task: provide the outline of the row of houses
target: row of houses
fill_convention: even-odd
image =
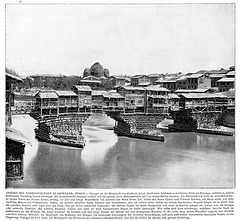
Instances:
[[[42,115],[55,115],[80,112],[91,112],[95,110],[121,110],[125,112],[157,113],[169,113],[170,110],[178,110],[181,108],[188,109],[192,109],[192,111],[221,111],[225,108],[232,107],[235,105],[235,98],[234,93],[230,94],[218,93],[212,93],[204,90],[200,91],[198,89],[194,90],[183,91],[177,94],[173,93],[169,90],[159,85],[152,85],[145,87],[122,86],[117,88],[116,91],[107,91],[93,90],[88,86],[74,85],[71,91],[39,91],[35,96],[36,101],[35,110]]]
[[[175,92],[176,90],[183,89],[193,90],[194,89],[213,88],[217,91],[222,92],[227,91],[234,88],[235,84],[235,68],[233,67],[228,70],[220,69],[222,70],[204,71],[199,71],[195,73],[181,74],[183,73],[175,74],[163,75],[159,74],[149,75],[136,75],[131,78],[131,85],[136,87],[141,86],[145,87],[151,84],[158,85],[166,88],[172,92]]]

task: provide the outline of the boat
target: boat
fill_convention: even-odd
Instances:
[[[198,131],[196,132],[200,133],[213,134],[218,135],[233,136],[234,136],[234,132],[230,131],[223,130],[217,129],[213,129],[201,128],[196,130]]]
[[[114,131],[117,135],[121,136],[125,136],[133,138],[149,140],[156,141],[162,141],[163,143],[164,139],[164,135],[162,134],[154,134],[144,133],[144,131],[130,132],[125,131],[120,129],[120,128],[116,126],[114,127]],[[152,131],[147,131],[150,132]]]
[[[37,128],[35,128],[35,137],[40,141],[41,141],[54,144],[68,146],[78,148],[82,148],[85,146],[85,142],[83,139],[79,140],[78,140],[76,136],[71,136],[63,135],[65,136],[59,135],[55,135],[55,136],[51,134],[45,132],[47,132],[47,131]]]

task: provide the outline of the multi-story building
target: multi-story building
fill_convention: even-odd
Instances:
[[[102,87],[102,83],[100,79],[100,78],[92,76],[88,76],[83,78],[82,78],[79,83],[79,85],[85,86],[89,86],[90,88],[94,90],[94,89],[98,89]]]
[[[146,105],[145,112],[148,113],[167,113],[168,111],[168,98],[169,90],[159,85],[153,85],[146,87],[146,91],[145,104]]]
[[[154,82],[156,83],[153,84],[160,85],[162,87],[166,88],[167,89],[172,92],[175,92],[176,88],[176,79],[160,79]]]
[[[48,91],[40,91],[35,95],[36,103],[36,110],[41,116],[45,116],[47,115],[52,116],[56,116],[59,114],[58,103],[58,96],[55,91],[50,91],[50,90]]]
[[[132,76],[131,79],[131,86],[137,87],[141,86],[139,87],[145,87],[151,84],[150,78],[146,75],[134,75],[136,76]]]
[[[136,111],[144,112],[145,100],[145,93],[146,89],[142,87],[125,86],[117,88],[117,92],[122,96],[125,97],[125,109],[133,109]]]
[[[218,70],[214,70],[208,71],[209,76],[210,74],[211,83],[211,87],[216,87],[218,86],[217,81],[224,77],[229,71],[230,70],[226,70],[222,68],[223,69]]]
[[[210,88],[211,86],[211,80],[209,75],[207,71],[200,71],[192,74],[188,74],[186,78],[187,89],[195,89],[206,88]]]
[[[6,130],[5,128],[6,144],[6,159],[6,167],[5,165],[6,171],[6,180],[16,180],[23,179],[24,176],[23,171],[24,171],[23,164],[23,156],[26,143],[28,143],[29,142],[26,137],[17,130],[11,127],[12,123],[12,116],[11,107],[13,107],[14,103],[13,88],[15,84],[20,83],[23,81],[20,77],[10,73],[5,72],[6,78],[6,90],[5,105],[6,111],[5,115],[6,119],[5,122]]]
[[[89,112],[91,111],[92,101],[92,88],[91,90],[90,86],[74,85],[72,89],[78,96],[78,112]]]
[[[55,91],[58,96],[59,114],[64,113],[78,112],[77,111],[77,105],[78,95],[72,91]]]
[[[124,86],[125,84],[130,82],[129,79],[125,78],[127,77],[117,76],[111,76],[110,79],[111,85],[114,87]]]
[[[150,79],[150,83],[153,84],[154,84],[155,81],[159,80],[159,79],[164,77],[164,75],[162,74],[149,74],[148,77]]]

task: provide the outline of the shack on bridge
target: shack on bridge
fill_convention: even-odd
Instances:
[[[36,101],[36,111],[42,116],[57,116],[58,114],[58,96],[55,91],[50,91],[50,90],[48,91],[40,91],[35,95]]]
[[[180,97],[180,102],[179,104],[180,108],[187,109],[191,109],[193,113],[198,112],[211,112],[222,111],[227,108],[228,104],[228,100],[227,96],[220,93],[185,93],[177,95]]]
[[[124,86],[120,86],[122,87],[117,88],[117,92],[122,96],[125,97],[125,111],[130,112],[144,112],[145,100],[145,93],[146,89],[142,87]]]
[[[167,89],[158,85],[152,85],[145,88],[146,90],[146,113],[168,113],[168,95],[170,91]]]
[[[74,85],[72,88],[73,92],[75,92],[77,94],[78,98],[78,112],[91,112],[92,100],[92,91],[91,87],[87,86],[78,85]]]

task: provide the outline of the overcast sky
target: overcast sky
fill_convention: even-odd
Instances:
[[[206,70],[226,68],[234,64],[234,4],[178,4],[174,5],[160,4],[158,5],[7,5],[6,10],[6,66],[15,70],[22,76],[31,75],[39,73],[50,73],[70,75],[82,75],[84,69],[99,61],[104,68],[108,68],[111,75],[128,74],[126,75],[157,73],[194,72],[204,69]]]

